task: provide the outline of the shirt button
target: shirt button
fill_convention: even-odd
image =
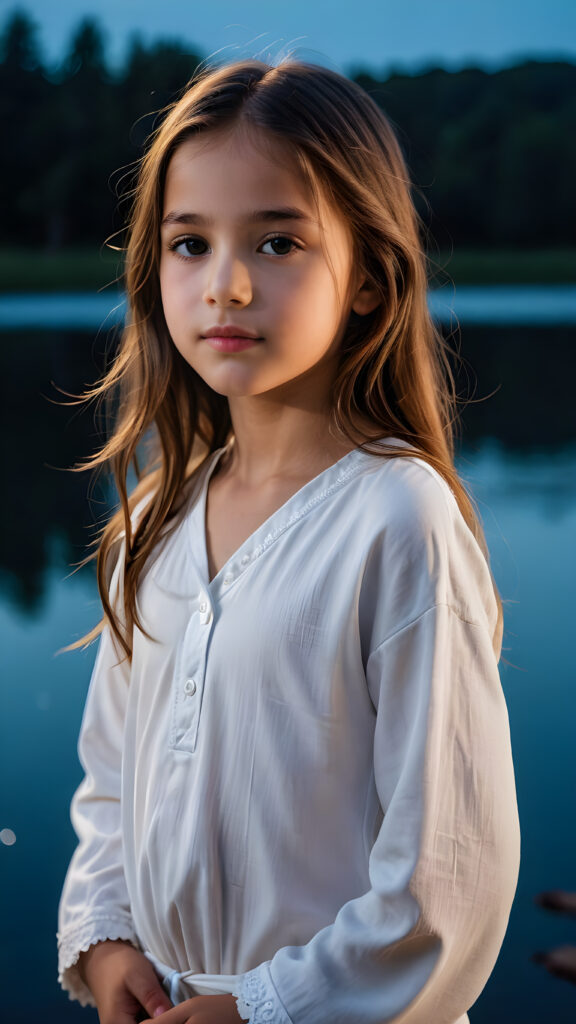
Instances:
[[[244,555],[241,560],[241,564],[243,565],[247,565],[250,561],[250,556],[248,555]]]
[[[184,691],[187,696],[192,696],[196,693],[197,685],[194,679],[190,678],[186,680],[184,687]]]
[[[207,610],[208,606],[206,601],[202,601],[199,605],[199,611],[204,614]]]
[[[233,581],[233,575],[229,574],[228,574],[223,578],[223,583],[225,586],[229,586]]]

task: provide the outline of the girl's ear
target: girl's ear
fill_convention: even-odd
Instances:
[[[374,311],[380,303],[381,299],[379,293],[374,285],[367,277],[358,288],[353,299],[352,306],[352,310],[359,315],[366,315]]]

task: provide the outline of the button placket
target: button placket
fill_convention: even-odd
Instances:
[[[201,593],[190,609],[189,621],[176,659],[173,689],[172,724],[170,744],[175,749],[192,753],[196,749],[197,736],[202,705],[208,646],[212,629],[205,628],[214,620],[211,604],[206,595]]]

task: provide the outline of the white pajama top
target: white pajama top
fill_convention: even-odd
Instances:
[[[73,800],[72,817],[79,839],[61,898],[59,935],[62,984],[83,1003],[93,1001],[75,966],[80,951],[105,938],[129,939],[149,956],[176,1002],[204,993],[235,992],[242,1017],[274,1024],[461,1024],[493,968],[504,934],[517,880],[519,839],[508,721],[493,645],[497,613],[489,569],[446,484],[428,465],[412,456],[388,459],[356,449],[304,486],[247,539],[210,582],[204,531],[207,481],[221,454],[215,453],[201,472],[182,519],[160,544],[140,583],[138,608],[150,638],[135,628],[132,664],[121,660],[107,628],[101,639],[84,715],[79,746],[85,777]]]

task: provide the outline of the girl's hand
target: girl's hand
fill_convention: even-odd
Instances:
[[[82,978],[90,990],[96,1003],[101,1024],[133,1024],[143,1018],[143,1012],[156,1020],[172,1006],[150,961],[130,944],[125,942],[108,940],[95,945],[81,955],[78,966]]]
[[[233,995],[220,995],[198,996],[183,1002],[167,1012],[155,1018],[154,1022],[150,1021],[143,1022],[143,1024],[239,1024],[242,1019],[238,1013],[236,1001]]]

